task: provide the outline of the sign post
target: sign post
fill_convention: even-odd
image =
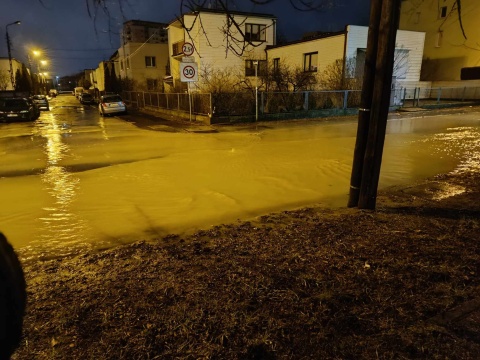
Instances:
[[[190,82],[198,82],[198,65],[195,60],[192,56],[195,50],[193,44],[187,42],[183,45],[182,49],[184,56],[180,65],[180,78],[181,82],[187,82],[188,87],[189,103],[190,121],[192,121],[192,108],[191,89]]]

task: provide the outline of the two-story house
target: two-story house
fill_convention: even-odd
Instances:
[[[121,45],[118,51],[117,65],[115,69],[116,75],[123,79],[127,78],[135,82],[135,87],[140,90],[151,91],[163,91],[163,80],[168,71],[169,63],[167,24],[163,23],[152,22],[136,20],[131,20],[124,23],[122,32]]]
[[[461,0],[461,12],[457,0],[432,0],[418,1],[409,0],[402,1],[400,23],[400,29],[426,32],[421,79],[427,81],[443,80],[480,79],[480,33],[478,29],[478,22],[480,18],[480,2],[476,0]]]
[[[344,72],[343,76],[351,78],[362,74],[364,65],[368,34],[368,27],[348,25],[344,31],[332,33],[321,33],[307,37],[301,40],[273,47],[267,48],[268,60],[275,67],[282,63],[291,67],[298,68],[321,77],[328,67],[339,59],[343,64]],[[424,32],[405,31],[399,30],[396,37],[395,62],[393,75],[397,83],[402,84],[419,81],[425,37]]]
[[[219,70],[227,71],[231,74],[246,77],[255,75],[255,67],[260,72],[266,69],[266,47],[276,45],[276,17],[270,14],[252,13],[233,11],[226,13],[220,10],[210,9],[198,9],[200,10],[184,14],[181,18],[175,20],[168,25],[168,38],[170,53],[171,74],[174,86],[181,86],[180,79],[180,64],[184,56],[183,46],[186,42],[192,44],[195,50],[190,59],[198,65],[199,84],[203,82],[202,73]]]

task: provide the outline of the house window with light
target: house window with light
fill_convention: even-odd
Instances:
[[[246,24],[245,31],[245,40],[251,42],[256,41],[263,42],[261,41],[266,41],[266,25],[256,24]]]
[[[156,67],[156,57],[154,56],[145,56],[145,64],[147,68],[150,67]]]
[[[255,70],[256,66],[258,66],[257,71],[257,76],[262,76],[266,75],[267,64],[267,60],[246,60],[245,63],[245,76],[255,76]],[[254,65],[256,64],[253,62],[258,62],[258,65]]]
[[[308,53],[304,54],[304,72],[316,72],[317,70],[318,56],[318,52],[311,52],[313,53]]]

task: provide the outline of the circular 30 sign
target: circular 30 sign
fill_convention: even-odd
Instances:
[[[180,77],[182,82],[194,82],[198,81],[198,64],[196,63],[186,63],[182,62],[181,64],[180,62]]]
[[[184,77],[188,79],[192,79],[195,77],[196,73],[196,72],[195,68],[191,65],[186,65],[183,69],[183,73]]]

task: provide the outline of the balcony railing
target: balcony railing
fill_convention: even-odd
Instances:
[[[178,56],[183,54],[183,46],[185,43],[185,41],[183,40],[172,44],[172,55],[174,56]]]

